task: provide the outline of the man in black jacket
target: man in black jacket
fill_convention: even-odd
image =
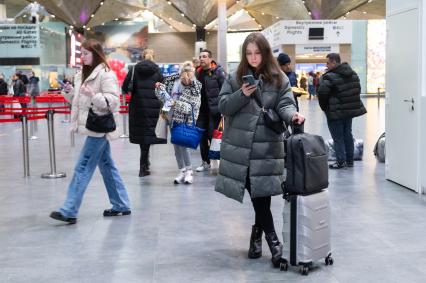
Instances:
[[[225,79],[225,73],[222,67],[213,60],[211,51],[205,49],[200,52],[199,58],[200,60],[200,66],[197,70],[196,75],[197,79],[201,82],[202,86],[201,93],[201,103],[198,120],[197,121],[197,126],[201,128],[206,129],[200,143],[200,150],[202,161],[202,165],[195,169],[198,173],[204,171],[210,168],[210,160],[208,156],[209,148],[209,143],[211,140],[213,131],[219,124],[221,115],[218,109],[219,95],[222,85]]]
[[[352,133],[352,118],[365,114],[366,110],[360,98],[360,94],[361,90],[359,78],[355,71],[346,63],[341,63],[340,55],[336,53],[331,53],[327,55],[327,70],[321,78],[318,90],[318,98],[321,109],[325,112],[327,119],[329,129],[334,142],[334,148],[337,160],[334,164],[330,164],[328,168],[335,169],[339,169],[347,167],[353,167],[353,163],[354,145]]]

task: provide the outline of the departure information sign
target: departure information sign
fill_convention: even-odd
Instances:
[[[39,25],[35,24],[2,24],[0,27],[0,50],[2,50],[1,58],[18,58],[35,57],[39,57],[40,55]]]

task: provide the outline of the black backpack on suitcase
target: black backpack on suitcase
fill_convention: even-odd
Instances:
[[[328,187],[328,158],[325,144],[323,139],[321,136],[304,133],[303,126],[293,126],[293,133],[285,140],[286,156],[286,164],[287,174],[285,182],[283,182],[282,187],[284,195],[306,195],[318,192]]]

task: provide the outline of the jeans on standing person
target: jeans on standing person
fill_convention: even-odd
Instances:
[[[190,152],[188,148],[174,144],[175,155],[179,170],[180,169],[187,168],[191,168]]]
[[[129,211],[130,209],[130,204],[126,189],[112,158],[110,145],[106,137],[92,137],[88,136],[86,140],[76,165],[73,177],[69,186],[66,200],[60,210],[60,213],[65,217],[76,218],[81,204],[84,193],[90,181],[97,166],[98,166],[102,175],[112,207],[112,210],[120,212]]]
[[[204,129],[205,129],[200,141],[200,151],[201,157],[203,162],[210,164],[210,160],[208,156],[210,147],[209,145],[211,141],[213,131],[219,124],[221,117],[220,115],[214,116],[210,115],[210,113],[200,113],[197,122],[197,127]]]
[[[345,118],[347,119],[328,120],[328,125],[334,144],[334,148],[336,155],[336,160],[341,163],[346,161],[346,163],[353,163],[354,153],[354,144],[352,132],[352,118]]]

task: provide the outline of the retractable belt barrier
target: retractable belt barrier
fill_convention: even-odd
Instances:
[[[58,172],[56,170],[56,156],[55,147],[54,124],[54,114],[62,114],[69,115],[71,114],[69,102],[61,95],[48,93],[38,96],[32,98],[28,96],[19,97],[6,95],[0,95],[0,104],[6,105],[9,104],[12,106],[16,103],[23,104],[28,104],[32,102],[32,107],[7,107],[0,109],[0,123],[12,123],[21,122],[22,126],[22,141],[23,151],[24,177],[30,176],[29,152],[28,139],[35,139],[33,133],[34,125],[30,124],[30,136],[28,129],[28,121],[34,122],[43,119],[47,119],[49,146],[50,168],[50,172],[41,175],[42,178],[50,178],[48,179],[66,177],[66,173]],[[127,131],[127,115],[129,112],[127,104],[130,100],[130,95],[122,95],[121,104],[119,113],[123,115],[123,134],[120,138],[128,138]],[[47,103],[49,107],[34,107],[36,103]],[[52,103],[65,103],[67,105],[51,107]],[[71,136],[71,146],[75,146],[74,135],[72,131]],[[2,118],[6,116],[13,116],[13,118]]]
[[[31,135],[28,134],[28,121],[35,121],[43,119],[47,119],[48,127],[49,150],[50,162],[50,173],[42,174],[42,178],[56,178],[65,177],[66,173],[56,172],[56,159],[54,135],[53,115],[54,113],[70,115],[69,106],[62,106],[52,107],[51,103],[62,103],[66,102],[65,98],[60,95],[43,95],[41,96],[33,97],[25,96],[21,97],[11,96],[0,96],[0,104],[6,105],[9,104],[11,105],[19,103],[21,107],[9,107],[0,109],[0,123],[18,122],[22,122],[22,137],[23,153],[24,177],[30,176],[29,155],[29,151],[28,140],[38,138],[33,135],[34,127],[33,123],[30,124]],[[36,102],[41,103],[48,103],[49,107],[35,107]],[[2,117],[11,115],[15,118],[2,118]],[[22,107],[31,102],[31,107]]]

